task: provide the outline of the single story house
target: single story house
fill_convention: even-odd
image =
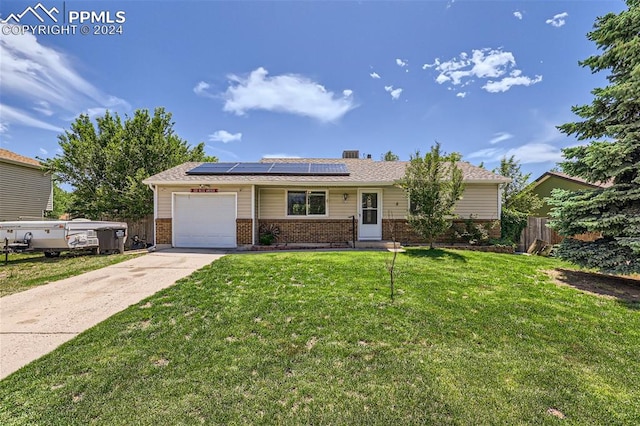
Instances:
[[[53,211],[53,187],[51,174],[43,170],[42,166],[38,160],[23,156],[5,149],[0,149],[0,220],[13,220],[33,218],[43,218],[46,211]]]
[[[534,217],[549,217],[549,213],[552,208],[547,202],[546,198],[550,197],[553,189],[562,189],[570,191],[575,191],[589,189],[605,188],[611,186],[611,183],[590,183],[581,178],[573,176],[557,171],[549,171],[544,173],[532,183],[533,187],[532,192],[538,195],[543,201],[543,205],[537,210],[530,214]]]
[[[260,229],[267,227],[278,228],[281,242],[292,243],[344,243],[352,241],[354,234],[357,241],[391,241],[392,227],[397,241],[404,243],[418,242],[419,238],[405,222],[410,203],[402,189],[395,186],[395,182],[403,177],[408,161],[375,161],[370,158],[360,159],[356,151],[344,151],[343,158],[325,159],[266,159],[252,163],[206,163],[188,162],[150,177],[142,181],[154,191],[155,244],[160,247],[229,248],[258,244]],[[457,203],[456,212],[459,217],[481,223],[499,221],[501,208],[501,185],[511,180],[465,162],[458,162],[463,172],[465,187],[463,198]],[[499,226],[492,230],[492,237],[499,237]]]

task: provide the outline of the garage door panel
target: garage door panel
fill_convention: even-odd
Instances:
[[[173,245],[177,247],[194,248],[223,248],[236,247],[236,194],[208,194],[204,195],[188,194],[174,194],[173,206],[174,238]]]

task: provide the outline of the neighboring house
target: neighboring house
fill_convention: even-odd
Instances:
[[[4,149],[0,149],[0,220],[10,220],[43,218],[46,211],[51,211],[53,207],[53,188],[51,174],[44,171],[39,161]]]
[[[571,176],[560,172],[551,171],[546,172],[533,182],[533,193],[537,194],[544,202],[541,208],[531,213],[531,216],[538,217],[548,217],[552,207],[544,200],[550,196],[553,189],[562,189],[570,191],[576,191],[578,190],[604,188],[612,185],[610,183],[594,184],[588,182],[581,178]]]
[[[548,227],[547,225],[551,219],[549,213],[553,207],[547,203],[547,198],[549,198],[553,189],[562,189],[570,191],[575,191],[589,189],[605,188],[611,185],[610,183],[599,184],[593,184],[588,182],[581,178],[571,176],[561,172],[550,171],[544,173],[532,183],[533,187],[532,192],[538,195],[543,200],[543,205],[539,209],[532,212],[528,219],[528,225],[523,231],[517,250],[523,251],[527,250],[537,240],[541,240],[550,244],[559,244],[564,239],[556,231]],[[592,241],[601,237],[601,233],[587,233],[573,236],[571,237],[585,241]]]
[[[398,242],[419,242],[419,237],[407,226],[406,219],[409,202],[403,190],[393,184],[403,177],[408,162],[359,159],[355,158],[321,159],[264,159],[258,163],[186,163],[150,177],[144,181],[154,192],[155,241],[158,246],[191,247],[233,247],[256,244],[259,240],[260,229],[277,227],[280,232],[280,242],[293,243],[344,243],[352,240],[354,222],[356,238],[360,241],[391,241],[391,227]],[[500,217],[500,185],[510,180],[465,162],[459,162],[466,184],[463,199],[458,202],[455,212],[463,219],[473,218],[477,223],[496,222]],[[492,230],[492,237],[499,237],[500,230],[498,226]],[[352,151],[345,151],[343,157],[354,156]]]

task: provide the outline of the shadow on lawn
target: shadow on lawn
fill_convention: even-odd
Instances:
[[[408,249],[404,254],[411,257],[421,257],[430,258],[438,260],[450,260],[460,262],[467,262],[467,259],[463,255],[446,250],[440,249],[435,249],[421,248],[419,249]]]
[[[558,268],[547,272],[554,280],[558,284],[570,286],[580,290],[604,296],[616,298],[619,304],[633,310],[640,310],[640,280],[632,278],[564,269]]]

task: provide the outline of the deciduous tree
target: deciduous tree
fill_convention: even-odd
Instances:
[[[382,156],[382,161],[397,161],[399,160],[399,156],[391,151],[391,149],[384,154]]]
[[[499,167],[495,168],[493,172],[511,179],[511,182],[503,185],[502,192],[501,233],[501,238],[512,243],[518,242],[523,229],[527,226],[528,218],[531,212],[539,208],[543,204],[538,195],[533,192],[533,187],[528,182],[531,174],[523,174],[518,160],[513,156],[509,158],[502,158]]]
[[[451,220],[454,216],[454,210],[456,202],[461,199],[464,188],[462,170],[456,165],[461,156],[456,153],[447,155],[440,152],[440,144],[436,143],[423,158],[419,151],[412,155],[404,176],[397,184],[404,189],[410,200],[410,210],[408,216],[408,224],[429,243],[431,248],[436,237],[445,232],[451,225]]]
[[[74,194],[69,210],[73,215],[96,219],[105,217],[137,219],[153,212],[152,191],[141,181],[154,174],[188,161],[218,161],[213,157],[206,157],[203,142],[192,148],[174,133],[171,114],[158,107],[152,117],[147,110],[137,110],[132,117],[125,117],[124,122],[118,114],[113,115],[108,112],[92,121],[88,115],[80,115],[71,125],[71,129],[58,136],[61,152],[56,157],[44,160],[45,167],[54,173],[60,181],[74,186]]]
[[[46,216],[50,218],[57,219],[69,212],[69,208],[72,200],[73,194],[62,189],[55,178],[53,184],[53,211],[47,212]]]

